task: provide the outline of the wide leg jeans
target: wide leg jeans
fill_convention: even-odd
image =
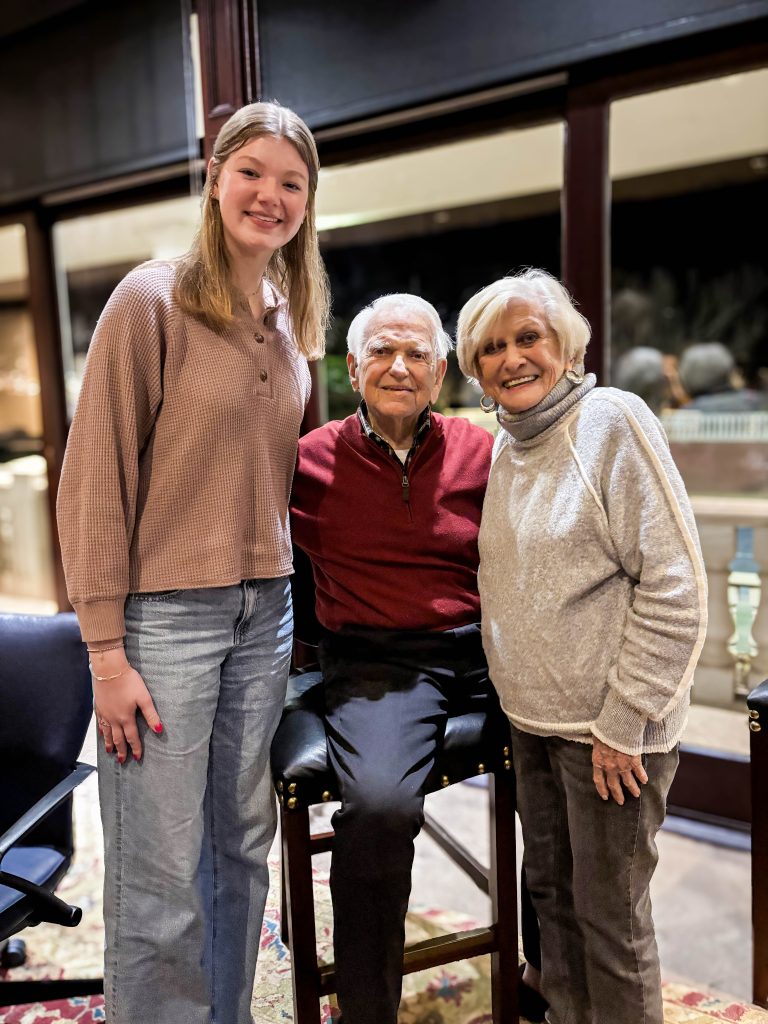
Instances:
[[[99,749],[99,784],[105,840],[105,997],[109,1024],[251,1024],[250,1005],[268,883],[267,857],[277,824],[269,766],[269,748],[283,708],[292,640],[292,617],[288,579],[248,580],[233,586],[130,596],[126,605],[126,651],[129,661],[144,678],[165,729],[157,737],[138,716],[144,751],[141,761],[122,765]]]

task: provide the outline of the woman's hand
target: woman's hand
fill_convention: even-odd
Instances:
[[[624,804],[624,795],[622,784],[635,798],[640,796],[638,781],[643,784],[648,783],[648,778],[639,755],[628,755],[611,747],[594,737],[592,758],[593,770],[593,780],[598,793],[603,800],[608,800],[610,794],[618,805]]]
[[[150,728],[157,733],[162,733],[163,727],[148,690],[140,674],[129,665],[123,649],[99,656],[93,663],[96,675],[108,676],[120,673],[116,678],[100,681],[93,678],[94,707],[99,731],[104,739],[106,752],[111,753],[116,750],[119,763],[124,763],[127,758],[129,747],[135,761],[142,757],[142,746],[136,720],[137,709],[141,712]]]

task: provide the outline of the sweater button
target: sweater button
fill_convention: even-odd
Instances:
[[[254,335],[255,341],[260,344],[264,342],[265,339],[263,334],[255,331]]]
[[[262,382],[266,382],[268,378],[268,375],[266,370],[262,370],[259,375]]]

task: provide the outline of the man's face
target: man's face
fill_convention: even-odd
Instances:
[[[374,419],[406,421],[418,417],[430,402],[434,402],[439,394],[447,365],[445,359],[437,359],[432,343],[433,329],[429,322],[415,314],[399,315],[395,312],[376,315],[369,325],[368,336],[358,360],[350,353],[347,359],[352,386],[362,394],[375,429]]]

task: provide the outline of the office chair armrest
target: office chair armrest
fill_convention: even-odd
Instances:
[[[71,906],[61,900],[52,893],[40,886],[13,874],[0,870],[0,884],[24,894],[34,907],[33,923],[47,922],[67,927],[73,927],[80,923],[82,916],[82,910],[78,907]]]
[[[51,813],[72,793],[74,789],[94,771],[95,767],[84,763],[78,762],[71,774],[59,783],[34,805],[13,825],[0,838],[0,863],[8,850]]]

